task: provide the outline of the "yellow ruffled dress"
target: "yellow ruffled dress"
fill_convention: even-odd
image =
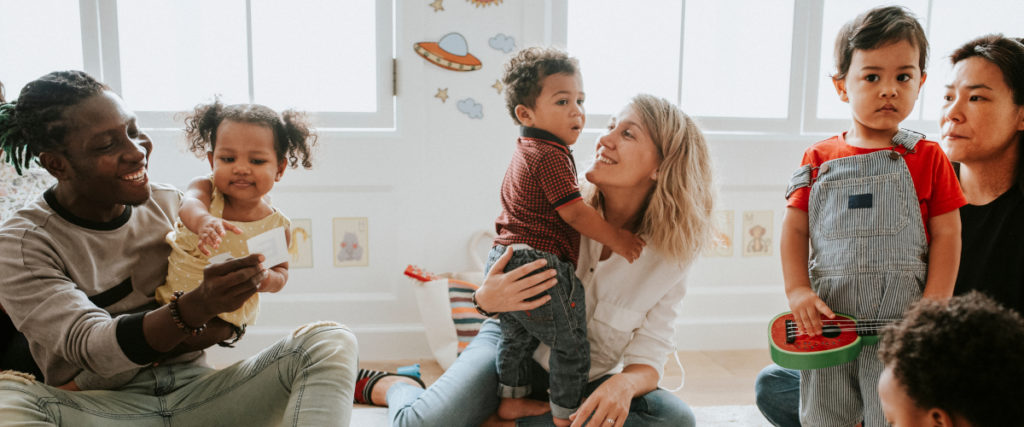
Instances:
[[[290,220],[275,207],[271,214],[259,220],[250,222],[228,221],[243,231],[241,235],[230,231],[224,235],[218,249],[209,248],[211,253],[208,257],[198,250],[199,236],[184,226],[180,219],[176,220],[174,229],[166,235],[165,241],[173,248],[168,261],[168,271],[165,284],[156,289],[156,299],[161,304],[166,304],[175,291],[189,291],[199,286],[203,279],[203,270],[209,263],[208,259],[228,252],[232,258],[244,257],[249,254],[247,240],[272,229],[284,226],[286,234],[290,224]],[[259,293],[250,298],[237,310],[217,315],[222,319],[239,327],[253,324],[259,312]],[[219,218],[223,218],[224,199],[223,195],[215,186],[211,198],[210,213]]]

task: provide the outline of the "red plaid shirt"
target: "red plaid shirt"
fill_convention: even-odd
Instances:
[[[573,157],[568,147],[555,136],[541,129],[523,127],[513,156],[502,183],[501,192],[502,211],[495,223],[497,235],[494,244],[508,245],[516,243],[526,244],[535,249],[551,253],[566,261],[575,264],[579,254],[580,234],[560,217],[556,210],[582,200]]]

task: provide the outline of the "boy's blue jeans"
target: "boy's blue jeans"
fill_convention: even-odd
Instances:
[[[581,402],[587,385],[590,366],[589,344],[586,335],[586,315],[583,285],[576,276],[574,266],[549,253],[528,248],[513,247],[514,251],[504,271],[509,271],[540,258],[547,259],[547,267],[556,270],[558,283],[546,293],[552,297],[549,302],[533,310],[503,313],[499,315],[502,334],[502,339],[498,352],[499,396],[506,398],[521,398],[532,394],[531,379],[536,366],[531,357],[540,342],[551,347],[549,362],[550,402],[553,417],[566,419],[575,411]],[[495,245],[489,253],[486,271],[504,254],[506,246]]]

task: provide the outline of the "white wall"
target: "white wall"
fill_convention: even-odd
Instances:
[[[398,65],[397,131],[378,132],[322,132],[314,171],[289,170],[271,194],[276,205],[292,218],[312,218],[314,269],[291,268],[289,283],[281,293],[263,296],[261,318],[235,350],[214,350],[212,360],[219,365],[242,358],[267,345],[302,323],[324,319],[336,320],[351,326],[360,338],[360,358],[370,360],[430,357],[409,279],[401,274],[408,263],[437,272],[466,270],[473,266],[465,248],[473,232],[491,228],[498,211],[498,189],[518,131],[505,111],[503,97],[492,87],[508,54],[488,47],[487,40],[500,32],[515,38],[518,47],[545,43],[544,1],[507,1],[496,6],[476,7],[469,2],[450,0],[437,13],[425,2],[397,2],[396,36]],[[766,348],[764,333],[769,318],[786,308],[776,243],[784,209],[783,191],[789,175],[813,137],[773,138],[709,134],[720,190],[719,208],[734,211],[736,222],[732,235],[739,243],[743,211],[774,210],[772,256],[743,258],[738,242],[732,257],[701,259],[693,266],[678,335],[680,349]],[[185,154],[182,132],[159,130],[150,132],[157,144],[151,163],[152,179],[184,186],[191,177],[209,172],[205,162]],[[331,220],[335,217],[367,217],[369,221],[369,267],[335,268],[332,261]],[[435,41],[452,31],[465,35],[470,51],[482,61],[483,69],[471,72],[453,72],[434,66],[413,52],[414,42]],[[585,133],[575,147],[579,170],[585,170],[592,156],[595,133]],[[470,97],[483,105],[484,118],[471,119],[457,110],[456,101]],[[449,88],[447,103],[433,97],[439,88]]]

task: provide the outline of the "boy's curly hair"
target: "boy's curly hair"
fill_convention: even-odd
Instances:
[[[841,28],[835,40],[834,59],[837,72],[831,78],[838,80],[844,79],[849,71],[854,50],[871,50],[901,41],[906,41],[919,49],[919,68],[923,73],[926,68],[929,46],[924,30],[912,12],[901,6],[885,6],[871,9],[859,15]]]
[[[0,149],[3,153],[3,161],[11,163],[20,175],[22,170],[31,166],[31,162],[44,152],[63,152],[66,147],[65,137],[72,123],[68,123],[64,116],[65,110],[92,96],[99,94],[110,88],[82,71],[71,70],[52,72],[30,82],[23,87],[17,99],[8,103],[0,102]]]
[[[306,114],[292,110],[285,110],[280,114],[265,106],[257,104],[244,104],[224,105],[218,97],[213,103],[198,105],[185,120],[185,129],[189,149],[198,157],[205,157],[208,152],[212,152],[216,144],[217,130],[224,120],[261,125],[269,128],[273,131],[275,151],[279,161],[286,162],[294,169],[300,165],[307,169],[312,168],[311,152],[318,139],[309,123]]]
[[[547,47],[531,47],[518,51],[505,65],[505,70],[501,80],[505,87],[505,97],[507,110],[517,125],[522,125],[515,113],[516,106],[520,104],[534,109],[536,99],[541,92],[543,79],[550,75],[563,73],[575,75],[579,73],[579,64],[577,59],[569,56],[566,52],[555,48]]]
[[[924,299],[908,310],[903,321],[886,329],[883,333],[879,350],[879,356],[920,409],[939,408],[964,417],[974,426],[999,426],[1018,425],[1024,418],[1024,406],[1015,392],[1024,381],[1024,321],[1019,314],[975,291],[952,299],[945,303]]]

